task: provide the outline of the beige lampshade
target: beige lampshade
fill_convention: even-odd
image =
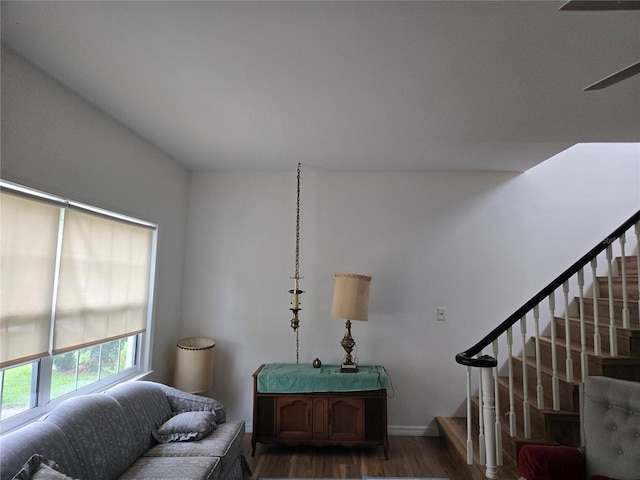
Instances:
[[[210,389],[212,382],[215,340],[203,337],[188,337],[180,339],[177,343],[177,350],[174,381],[175,388],[191,393],[199,393]]]
[[[368,314],[369,294],[371,277],[365,275],[345,273],[336,273],[335,278],[333,299],[330,316],[335,318],[339,318],[351,320],[368,320]]]

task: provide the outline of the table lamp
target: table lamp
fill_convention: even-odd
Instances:
[[[212,383],[215,340],[202,337],[189,337],[180,339],[177,343],[177,352],[174,379],[174,387],[180,390],[191,393],[199,393],[204,392],[210,388]]]
[[[353,360],[351,353],[356,344],[351,334],[351,320],[368,321],[368,315],[369,291],[371,277],[366,275],[343,273],[336,273],[335,278],[333,299],[330,316],[334,318],[339,318],[346,319],[345,330],[345,334],[340,343],[346,352],[341,368],[341,372],[358,372],[357,365]]]

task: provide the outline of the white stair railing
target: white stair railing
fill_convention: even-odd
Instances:
[[[576,355],[580,362],[579,401],[583,403],[584,383],[589,373],[590,352],[598,356],[602,354],[600,324],[601,302],[608,302],[608,325],[609,341],[609,355],[618,356],[617,328],[640,328],[640,294],[633,316],[629,303],[629,265],[626,260],[626,234],[633,228],[636,239],[635,265],[640,273],[640,210],[637,213],[507,319],[474,347],[456,356],[456,362],[467,366],[467,463],[472,464],[474,460],[472,409],[473,401],[473,369],[478,370],[478,441],[479,463],[484,467],[486,478],[498,478],[498,468],[503,465],[501,409],[498,392],[500,387],[498,372],[498,346],[501,337],[507,346],[507,367],[508,409],[505,413],[508,419],[510,437],[532,438],[531,403],[529,396],[529,358],[535,354],[535,382],[536,397],[535,408],[545,410],[544,378],[550,374],[543,368],[542,358],[549,354],[551,366],[550,376],[552,405],[553,410],[560,411],[562,407],[560,384],[574,385],[574,360],[572,356],[572,323],[579,322],[579,351]],[[515,361],[514,348],[521,349],[522,375],[522,418],[519,422],[515,398]],[[564,338],[559,337],[556,320],[556,295],[561,293],[564,301]],[[557,344],[561,339],[565,344],[565,374],[561,380],[559,372]],[[592,300],[588,302],[585,293],[585,268],[590,272]],[[543,348],[541,320],[548,322],[549,346]],[[614,280],[615,273],[619,274],[622,290],[620,299],[616,299]],[[514,346],[513,325],[520,322],[520,345]],[[529,313],[533,315],[534,325],[533,337],[529,339],[527,320]],[[614,243],[621,258],[617,272],[613,269]],[[605,258],[606,277],[598,269],[598,257],[601,253]],[[606,282],[607,298],[601,299],[600,279]],[[547,299],[549,312],[541,317],[540,304]],[[593,337],[587,335],[587,324],[593,322]],[[483,355],[483,349],[491,346],[493,356]],[[574,319],[572,308],[574,301],[580,318]],[[587,320],[587,304],[594,310]],[[577,294],[571,294],[571,285],[577,285]],[[636,272],[638,285],[640,292],[640,276]],[[581,425],[580,436],[584,438]]]

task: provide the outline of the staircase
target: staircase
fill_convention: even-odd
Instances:
[[[590,374],[640,381],[640,302],[638,272],[640,260],[640,215],[639,211],[517,311],[475,346],[457,356],[455,361],[467,366],[467,417],[437,417],[440,433],[452,454],[468,465],[470,479],[517,479],[516,459],[520,446],[529,443],[581,446],[580,407],[583,381]],[[626,255],[627,239],[632,237],[636,252]],[[507,344],[506,358],[502,358],[498,346]],[[481,371],[475,386],[471,377]],[[563,308],[556,308],[556,302],[562,299]],[[491,350],[492,356],[483,354],[485,349]],[[589,276],[589,285],[585,284],[585,275]]]

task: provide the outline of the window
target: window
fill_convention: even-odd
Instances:
[[[35,191],[0,180],[1,227],[0,232],[0,418],[4,430],[35,418],[69,395],[96,391],[149,370],[149,329],[151,325],[152,288],[155,258],[156,226],[148,223]]]

